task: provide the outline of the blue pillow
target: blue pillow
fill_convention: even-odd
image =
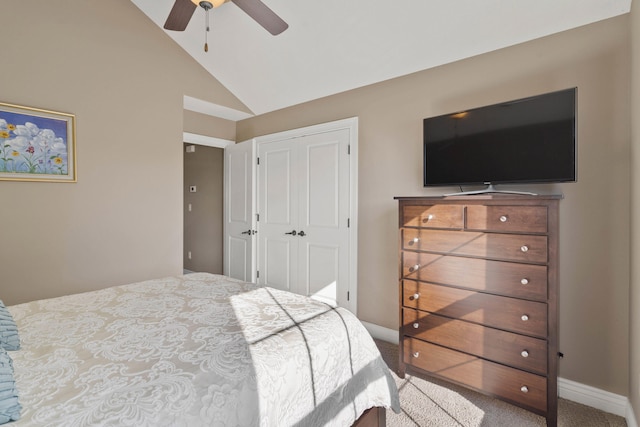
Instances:
[[[20,412],[22,408],[18,400],[18,396],[15,384],[12,360],[4,349],[0,347],[0,424],[2,424],[17,420],[20,418]]]
[[[2,301],[0,299],[0,348],[11,351],[20,349],[20,343],[17,326],[10,313]]]

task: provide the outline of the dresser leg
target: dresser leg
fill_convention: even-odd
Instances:
[[[401,360],[398,365],[398,370],[397,374],[399,377],[399,378],[403,379],[405,378],[406,370],[406,366]]]

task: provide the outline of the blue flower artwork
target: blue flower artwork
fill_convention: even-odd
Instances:
[[[66,180],[75,182],[74,151],[72,147],[74,130],[73,115],[10,105],[0,103],[0,179],[19,180]]]

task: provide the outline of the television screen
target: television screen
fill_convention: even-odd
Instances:
[[[424,119],[424,186],[432,186],[513,183],[569,182],[576,180],[576,88],[564,90],[440,116]]]

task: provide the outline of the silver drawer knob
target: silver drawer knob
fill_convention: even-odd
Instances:
[[[416,271],[420,268],[420,265],[418,264],[415,265],[409,268],[409,272],[412,273]]]
[[[434,219],[435,217],[436,216],[432,214],[428,214],[427,216],[422,219],[423,223],[425,223]]]
[[[522,285],[526,285],[529,284],[529,280],[526,278],[522,278],[520,282],[521,282]]]
[[[419,356],[419,352],[414,352],[413,355],[414,358],[418,358]]]
[[[529,320],[529,316],[527,314],[523,314],[521,317],[522,322],[523,321],[527,321]]]
[[[521,356],[524,358],[528,358],[529,356],[529,354],[527,350],[524,350],[521,352]]]
[[[524,246],[520,246],[522,247],[520,248],[523,253],[528,251],[529,249],[527,245],[522,245]]]
[[[499,220],[504,223],[507,222],[508,218],[506,215],[501,215],[503,216],[500,216]]]
[[[409,245],[413,245],[419,242],[420,239],[417,237],[414,238],[409,241]]]
[[[418,329],[419,327],[419,323],[415,322],[417,323],[413,323],[413,325],[412,325],[414,329]]]
[[[413,294],[410,298],[410,300],[418,300],[420,296],[420,294],[418,293]]]
[[[521,392],[525,393],[528,393],[529,391],[528,387],[525,385],[524,385],[520,388]]]

